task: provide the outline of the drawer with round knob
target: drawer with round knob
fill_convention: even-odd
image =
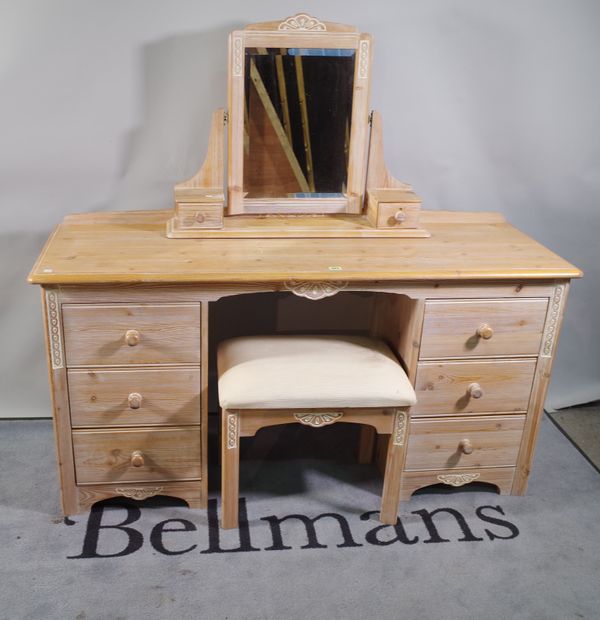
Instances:
[[[419,220],[420,204],[402,203],[380,203],[378,212],[377,225],[380,228],[417,228],[419,224]]]
[[[530,298],[526,299],[473,300],[429,300],[426,304],[421,342],[420,359],[428,359],[450,357],[483,356],[537,355],[539,352],[548,302],[547,299]]]
[[[367,194],[367,217],[371,224],[379,228],[418,228],[421,200],[414,192],[405,190],[389,188],[370,189]]]
[[[532,359],[512,359],[499,361],[493,360],[481,360],[430,362],[419,362],[416,375],[415,388],[417,402],[411,409],[411,416],[434,416],[438,415],[505,412],[527,412],[535,371],[536,361]]]
[[[201,478],[201,434],[199,425],[190,427],[152,428],[139,428],[128,430],[105,431],[98,430],[72,431],[76,478],[77,484],[86,484],[116,482],[122,483],[179,480],[196,480]]]
[[[185,228],[207,228],[220,229],[223,225],[223,202],[215,203],[178,203],[177,220],[180,227]]]
[[[103,368],[81,369],[68,369],[68,385],[72,427],[199,424],[200,420],[200,367],[168,368],[162,367],[151,369],[107,369]]]
[[[200,303],[182,303],[175,304],[63,304],[62,309],[67,366],[89,366],[143,364],[200,364]]]
[[[414,420],[411,424],[405,467],[408,470],[425,470],[490,467],[513,467],[517,461],[525,420],[524,414],[510,416],[491,416],[467,418],[454,418],[435,420]]]

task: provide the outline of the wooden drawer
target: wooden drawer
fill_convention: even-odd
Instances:
[[[380,228],[418,228],[421,200],[417,195],[410,191],[388,188],[370,189],[367,194],[367,217],[371,225]]]
[[[201,438],[200,427],[166,428],[164,429],[144,429],[109,431],[94,430],[73,432],[73,445],[76,475],[77,484],[115,482],[127,483],[133,482],[201,479]]]
[[[426,304],[420,353],[421,358],[512,355],[537,355],[539,352],[548,301],[547,299],[504,299],[500,300],[456,300],[446,301],[430,300]]]
[[[516,465],[525,419],[525,415],[513,416],[487,416],[483,418],[455,418],[439,420],[416,420],[411,423],[405,469],[410,470],[425,470],[488,467],[511,467]]]
[[[222,228],[223,224],[223,203],[207,204],[195,203],[197,204],[178,203],[177,216],[178,221],[181,227],[186,228]]]
[[[378,228],[418,228],[419,222],[420,204],[416,203],[380,203],[378,208],[377,225]]]
[[[515,467],[490,467],[478,469],[448,469],[404,472],[402,476],[401,494],[400,501],[409,501],[415,490],[428,486],[442,484],[456,488],[472,483],[486,483],[495,485],[501,494],[506,495],[511,494],[515,471]]]
[[[411,415],[415,416],[474,413],[513,412],[527,412],[536,364],[536,360],[526,359],[498,361],[491,360],[430,362],[420,362],[418,366],[415,387],[417,402],[411,409]]]
[[[200,303],[188,304],[145,304],[133,305],[121,304],[109,305],[64,304],[62,308],[67,366],[90,365],[167,364],[200,364]]]
[[[161,424],[165,425],[200,424],[200,368],[127,369],[111,370],[104,369],[68,370],[68,386],[72,425],[76,427],[81,426],[108,426]]]

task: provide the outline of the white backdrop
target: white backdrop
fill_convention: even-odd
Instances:
[[[271,0],[204,2],[197,0],[98,1],[0,0],[0,343],[0,417],[43,416],[50,414],[37,289],[25,285],[25,277],[49,231],[66,214],[76,211],[169,208],[173,183],[194,174],[203,157],[212,109],[226,104],[226,33],[249,22],[273,20],[304,10],[324,20],[354,24],[375,37],[372,106],[383,113],[388,166],[396,176],[413,184],[428,209],[500,210],[510,221],[586,271],[584,279],[573,284],[548,403],[554,408],[600,398],[600,322],[596,319],[600,279],[597,237],[600,231],[600,3],[596,0],[401,0],[357,2],[342,0],[303,1]]]

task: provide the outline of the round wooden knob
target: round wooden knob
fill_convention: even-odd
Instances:
[[[142,403],[142,395],[138,393],[131,393],[128,397],[128,404],[130,409],[138,409],[141,407]]]
[[[131,465],[134,467],[142,467],[144,464],[144,457],[142,452],[138,450],[135,451],[131,453]]]
[[[196,216],[196,222],[201,223],[205,222],[205,218],[204,214],[201,213],[197,213]]]
[[[468,393],[472,398],[477,399],[481,398],[484,394],[484,392],[481,386],[477,383],[471,383],[468,387]]]
[[[400,223],[404,222],[406,218],[405,212],[401,209],[394,214],[394,220],[399,223]]]
[[[125,342],[130,346],[136,346],[140,341],[140,334],[137,330],[133,329],[131,330],[127,330],[126,334],[125,335]]]
[[[473,447],[470,441],[471,440],[464,438],[466,439],[462,439],[459,443],[459,449],[465,454],[471,454],[473,451]]]
[[[487,340],[492,338],[494,332],[491,326],[487,323],[483,323],[478,327],[477,331],[477,335],[481,338]]]

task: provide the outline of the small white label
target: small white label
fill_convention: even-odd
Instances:
[[[342,267],[340,266],[330,266],[327,268],[331,271],[342,271]]]
[[[53,269],[49,268],[44,268],[43,271],[45,273],[53,273]]]

